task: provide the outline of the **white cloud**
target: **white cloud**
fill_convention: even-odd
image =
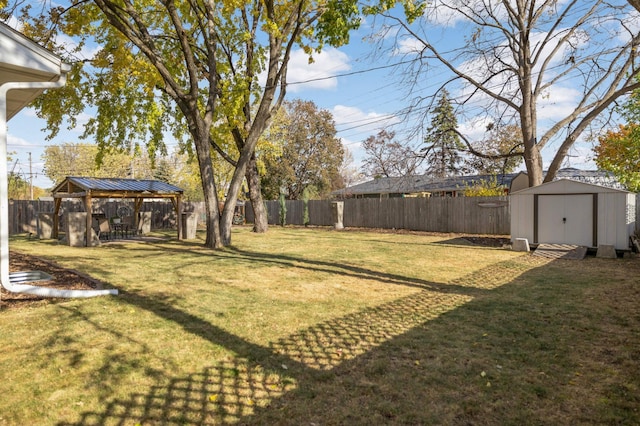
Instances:
[[[493,123],[494,120],[489,117],[477,117],[458,124],[458,131],[463,135],[470,141],[477,141],[481,140],[485,137],[487,130],[487,126]]]
[[[301,49],[293,51],[288,66],[288,90],[292,92],[297,92],[308,89],[335,89],[337,86],[337,80],[336,75],[350,70],[349,58],[345,53],[333,48],[328,48],[319,53],[313,55],[313,62],[309,64],[309,56]]]
[[[32,146],[32,143],[23,138],[14,136],[10,134],[7,134],[7,144],[9,148],[8,151],[12,151],[12,148],[21,147],[28,147]]]
[[[411,55],[418,55],[425,50],[424,44],[417,39],[412,37],[408,38],[404,38],[398,41],[397,46],[394,50],[393,55],[404,55],[406,54]]]
[[[64,46],[65,50],[71,54],[77,59],[82,60],[92,59],[98,52],[102,50],[102,46],[95,45],[91,46],[85,45],[77,52],[75,51],[78,45],[76,41],[65,35],[61,34],[56,37],[56,43],[61,46]]]
[[[92,118],[94,117],[93,116],[89,114],[83,112],[76,116],[76,122],[77,124],[75,128],[69,130],[75,133],[80,133],[84,132],[85,128],[85,126],[91,117]]]
[[[581,92],[575,88],[558,86],[554,86],[545,92],[538,100],[537,116],[539,120],[543,121],[548,119],[554,121],[567,116],[575,110],[577,103],[583,96]]]
[[[459,23],[468,21],[462,11],[471,15],[490,8],[493,16],[499,19],[506,16],[506,10],[501,2],[488,0],[456,0],[450,1],[436,0],[428,4],[425,10],[424,17],[428,24],[447,27],[453,27]]]
[[[373,112],[366,112],[356,107],[352,107],[343,105],[335,105],[331,111],[339,131],[346,131],[350,129],[358,129],[359,132],[378,132],[380,129],[400,122],[400,120],[396,115]]]
[[[618,34],[617,36],[620,41],[624,43],[628,43],[631,39],[633,35],[640,32],[640,12],[634,10],[629,13],[623,21],[624,23],[624,27],[620,24],[615,30]]]
[[[352,153],[354,160],[354,166],[358,168],[360,167],[365,154],[362,148],[362,141],[371,136],[377,134],[380,130],[401,122],[400,118],[395,115],[375,112],[371,111],[367,112],[355,107],[341,105],[337,105],[332,108],[331,112],[337,127],[338,133],[344,146]]]

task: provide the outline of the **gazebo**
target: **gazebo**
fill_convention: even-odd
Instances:
[[[144,199],[171,199],[176,213],[177,231],[178,240],[182,237],[181,204],[181,199],[184,191],[180,188],[162,181],[154,180],[86,177],[67,177],[53,189],[52,193],[54,200],[53,229],[53,237],[58,239],[59,227],[59,215],[62,199],[82,199],[87,214],[86,223],[86,246],[90,245],[92,240],[92,200],[96,198],[134,199],[134,225],[137,230],[139,215]]]

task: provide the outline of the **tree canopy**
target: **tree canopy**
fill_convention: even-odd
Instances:
[[[640,125],[635,123],[625,125],[621,125],[617,131],[610,130],[600,137],[598,145],[594,146],[595,157],[595,161],[599,168],[612,172],[616,178],[632,192],[640,192]]]
[[[56,185],[61,182],[68,176],[113,177],[131,177],[132,167],[130,155],[119,152],[102,154],[100,164],[97,160],[99,149],[97,145],[86,143],[63,143],[65,144],[46,147],[42,157],[44,161],[44,174]],[[144,177],[143,174],[136,177]],[[138,168],[141,172],[143,167]]]
[[[479,141],[471,142],[468,150],[472,154],[465,159],[466,167],[474,173],[479,174],[490,174],[495,175],[513,172],[522,161],[520,153],[522,148],[522,134],[519,125],[507,125],[505,126],[490,126],[483,139]]]
[[[312,101],[295,100],[284,103],[281,113],[271,126],[268,136],[274,139],[272,144],[279,145],[279,149],[268,151],[261,157],[265,167],[262,179],[262,186],[266,198],[276,200],[284,187],[287,199],[301,199],[306,189],[313,193],[326,196],[333,190],[343,187],[340,171],[345,156],[341,141],[336,136],[336,130],[333,117],[329,111],[318,108]]]
[[[362,144],[365,156],[362,162],[362,172],[365,176],[372,177],[398,177],[416,174],[418,170],[420,159],[411,148],[395,139],[395,132],[382,130],[377,135],[368,137]]]

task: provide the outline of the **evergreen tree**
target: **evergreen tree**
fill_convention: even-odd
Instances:
[[[174,171],[172,167],[171,162],[166,158],[162,158],[157,161],[155,171],[154,169],[153,175],[155,179],[168,183],[170,183],[173,181],[173,177]]]
[[[462,170],[461,166],[463,159],[460,153],[464,148],[463,144],[455,130],[458,125],[456,116],[447,91],[443,90],[441,95],[436,105],[431,114],[432,115],[431,124],[424,139],[425,147],[421,150],[426,161],[427,173],[439,178],[459,174]]]

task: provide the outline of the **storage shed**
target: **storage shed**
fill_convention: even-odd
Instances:
[[[517,238],[525,238],[532,244],[548,243],[557,244],[570,244],[595,248],[601,245],[613,245],[618,250],[630,250],[630,237],[635,230],[636,200],[635,194],[626,191],[564,179],[515,192],[510,195],[511,215],[511,235],[512,243]]]

